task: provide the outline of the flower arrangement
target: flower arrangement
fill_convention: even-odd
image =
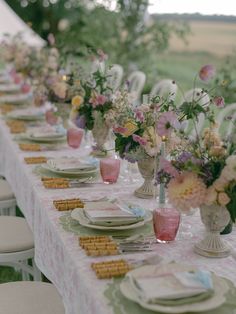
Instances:
[[[168,139],[168,149],[175,141],[175,136],[171,132],[173,127],[180,129],[182,124],[178,121],[177,109],[170,97],[165,98],[157,96],[152,98],[148,104],[142,104],[135,108],[132,103],[133,101],[132,96],[125,91],[116,93],[113,99],[113,107],[106,116],[106,120],[108,124],[112,125],[115,136],[115,150],[119,153],[120,157],[132,162],[142,160],[148,157],[155,157],[160,154],[161,143],[163,138]]]
[[[108,79],[109,77],[105,73],[102,66],[100,68],[99,64],[103,62],[106,55],[99,50],[98,53],[98,65],[94,72],[86,79],[81,79],[80,84],[81,89],[79,93],[75,94],[71,101],[72,107],[71,113],[71,117],[77,126],[90,130],[94,129],[95,118],[98,117],[105,125],[106,123],[104,118],[106,113],[112,108],[112,89],[109,85]]]
[[[179,133],[178,137],[182,138],[182,145],[170,151],[167,159],[162,158],[160,162],[160,169],[157,175],[158,182],[165,183],[169,200],[174,205],[181,210],[188,213],[192,208],[197,208],[203,205],[219,205],[226,206],[233,221],[236,219],[236,145],[231,141],[224,141],[219,135],[215,117],[215,110],[214,106],[220,107],[224,106],[224,101],[222,97],[211,95],[210,102],[200,107],[198,100],[193,100],[188,107],[186,102],[180,107],[179,116],[179,121],[184,116],[192,119],[196,132],[196,138],[186,137],[185,133]],[[205,81],[213,77],[214,71],[213,67],[209,65],[202,68],[199,73],[199,77]],[[204,113],[208,125],[203,129],[202,134],[198,132],[196,125],[200,113]],[[203,97],[200,93],[199,98]]]

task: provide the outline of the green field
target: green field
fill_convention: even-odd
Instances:
[[[219,22],[209,21],[193,21],[195,22],[190,22],[191,34],[187,37],[188,45],[179,39],[173,37],[170,42],[170,46],[167,52],[161,54],[150,56],[152,67],[146,72],[147,76],[146,89],[147,93],[155,82],[163,78],[169,78],[174,80],[185,90],[192,88],[194,76],[198,72],[202,65],[209,64],[214,64],[218,71],[224,63],[227,56],[232,55],[236,56],[235,52],[236,46],[236,23]]]

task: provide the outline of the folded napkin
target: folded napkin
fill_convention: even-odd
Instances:
[[[45,126],[47,127],[43,126],[45,127],[35,127],[28,130],[27,133],[30,137],[39,138],[46,138],[51,137],[49,138],[55,137],[56,138],[65,136],[66,132],[66,131],[64,128],[62,131],[61,127]]]
[[[10,114],[15,116],[17,117],[18,116],[25,116],[29,117],[34,116],[39,116],[43,115],[43,114],[42,110],[35,108],[32,108],[28,109],[21,109],[15,110]]]
[[[135,277],[129,274],[128,273],[127,278],[131,284],[133,288],[139,296],[144,302],[149,303],[173,306],[201,301],[208,298],[212,296],[214,292],[211,275],[210,271],[196,270],[194,271],[174,272],[166,273],[158,275],[152,274]]]
[[[52,159],[48,161],[48,166],[56,170],[63,171],[87,171],[91,170],[96,169],[96,166],[92,165],[94,164],[84,163],[82,162],[76,158],[60,158],[56,159]]]
[[[107,225],[113,226],[118,225],[123,225],[135,223],[141,220],[143,220],[143,218],[138,216],[130,211],[125,210],[121,208],[119,204],[115,204],[110,202],[97,202],[95,208],[84,209],[84,213],[85,215],[89,220],[92,224]]]

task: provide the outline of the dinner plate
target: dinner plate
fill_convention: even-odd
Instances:
[[[136,223],[131,224],[127,225],[115,226],[105,226],[92,224],[89,220],[84,213],[83,209],[79,208],[75,208],[71,213],[71,217],[79,222],[80,224],[81,225],[88,228],[100,230],[125,230],[138,228],[142,226],[148,222],[152,220],[152,212],[147,210],[143,220]]]
[[[15,92],[20,91],[21,87],[20,85],[14,84],[0,84],[0,92]]]
[[[120,284],[120,290],[123,295],[128,299],[138,304],[144,308],[147,309],[158,312],[173,314],[176,314],[190,312],[201,312],[214,309],[222,305],[226,300],[225,295],[229,289],[227,282],[222,278],[212,273],[212,278],[214,289],[214,295],[207,299],[198,302],[173,306],[148,303],[142,300],[135,289],[133,288],[132,284],[126,276]],[[190,271],[195,269],[198,267],[174,263],[169,264],[161,265],[149,265],[138,268],[128,273],[129,274],[135,277],[146,273],[149,274],[155,273],[156,274],[161,274],[178,271]]]
[[[47,162],[50,168],[61,171],[65,172],[66,171],[72,172],[79,171],[88,171],[93,170],[97,168],[98,167],[86,160],[79,159],[74,157],[61,157],[57,158],[49,159]],[[64,166],[64,170],[63,168]]]
[[[91,169],[93,170],[79,171],[75,171],[77,172],[71,171],[67,171],[57,170],[52,168],[47,164],[41,164],[42,168],[51,172],[57,174],[61,176],[75,176],[73,177],[82,176],[92,176],[96,174],[98,170],[97,168]]]
[[[43,143],[63,141],[66,140],[66,136],[64,135],[48,137],[35,137],[32,135],[26,134],[26,139],[30,140],[31,141]]]
[[[17,120],[23,120],[32,121],[41,120],[45,118],[45,117],[44,113],[35,114],[31,113],[33,114],[22,114],[18,112],[14,113],[16,112],[11,112],[7,114],[6,117],[9,118]]]
[[[0,103],[10,103],[19,104],[23,104],[27,101],[29,101],[32,97],[32,93],[28,94],[18,94],[6,95],[0,96]]]

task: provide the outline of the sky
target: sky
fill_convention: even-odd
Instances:
[[[150,0],[149,13],[200,13],[206,15],[220,14],[225,15],[236,15],[236,0]]]

